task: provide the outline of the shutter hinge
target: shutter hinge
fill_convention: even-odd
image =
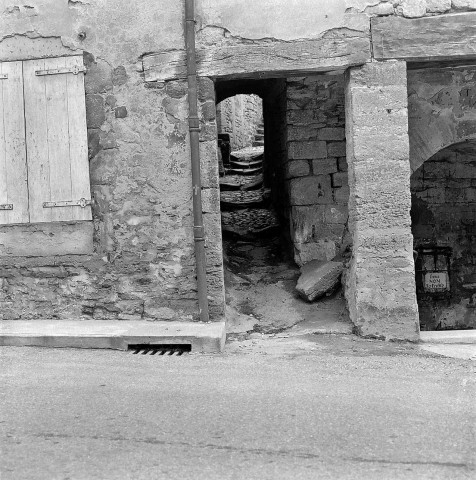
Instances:
[[[0,80],[8,79],[8,74],[0,74]]]
[[[0,210],[13,210],[13,204],[0,204]]]
[[[81,72],[85,72],[86,71],[85,67],[81,67],[76,65],[72,67],[43,70],[36,70],[35,73],[38,76],[52,75],[59,74],[66,74],[71,73],[75,75],[76,75]]]
[[[91,205],[92,201],[91,200],[87,200],[84,198],[79,199],[81,200],[75,201],[66,201],[48,202],[44,202],[43,204],[43,208],[67,207],[70,206],[79,206],[83,208],[84,208],[89,205]]]

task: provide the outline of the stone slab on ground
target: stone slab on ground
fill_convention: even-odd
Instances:
[[[476,330],[448,330],[444,331],[420,331],[420,341],[424,343],[439,344],[476,344]]]
[[[447,357],[463,359],[476,361],[476,344],[429,344],[425,343],[419,346],[422,351],[428,352]]]
[[[295,288],[301,297],[310,302],[324,295],[328,292],[332,292],[340,281],[340,277],[343,271],[343,262],[334,261],[328,262],[323,262],[318,260],[314,260],[301,267],[301,275]]]
[[[34,320],[30,321],[0,321],[0,346],[27,346],[87,348],[127,350],[129,344],[190,344],[192,348],[192,353],[218,353],[223,351],[226,337],[224,322],[207,323],[191,322],[158,322],[136,321],[58,320]]]
[[[312,334],[318,335],[325,334],[337,334],[350,335],[353,331],[353,326],[350,322],[343,319],[334,319],[321,314],[320,318],[311,320],[306,320],[295,325],[283,333],[278,335],[278,337],[298,336]]]

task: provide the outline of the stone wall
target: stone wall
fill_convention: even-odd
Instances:
[[[258,127],[263,122],[263,110],[262,101],[260,97],[256,95],[235,95],[224,100],[217,105],[217,119],[218,133],[228,133],[230,136],[230,142],[232,150],[237,150],[251,146]]]
[[[85,78],[91,185],[93,200],[93,231],[88,254],[71,249],[72,254],[48,255],[31,249],[20,256],[12,256],[0,245],[0,319],[64,318],[69,319],[186,320],[198,318],[194,252],[193,248],[191,172],[189,155],[187,86],[185,81],[146,83],[140,68],[142,54],[183,43],[181,2],[160,2],[141,0],[141,5],[127,1],[71,2],[59,0],[47,3],[31,0],[28,11],[21,8],[0,12],[0,61],[77,54],[83,52],[87,71]],[[218,189],[215,98],[213,82],[205,78],[200,83],[201,150],[209,290],[212,320],[223,320],[224,300]],[[18,238],[21,233],[15,225],[0,228],[0,237]],[[36,236],[46,236],[57,224],[35,224]],[[68,232],[68,224],[62,224],[62,231]],[[156,36],[157,29],[164,35]]]
[[[450,267],[450,290],[447,294],[429,294],[424,291],[422,279],[417,277],[418,297],[420,320],[423,329],[448,328],[476,328],[476,158],[476,143],[468,142],[454,145],[443,150],[424,163],[411,177],[412,205],[412,229],[415,250],[420,246],[431,247],[448,247],[452,251]],[[421,260],[416,263],[424,269],[426,265],[420,265]]]
[[[328,260],[343,252],[348,245],[346,236],[347,206],[349,195],[346,156],[344,95],[343,76],[320,75],[287,80],[287,162],[284,175],[286,180],[289,200],[291,239],[294,245],[295,260],[299,266],[313,259]]]

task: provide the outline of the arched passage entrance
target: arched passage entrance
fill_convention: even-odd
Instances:
[[[439,151],[415,170],[411,177],[412,208],[411,213],[415,255],[417,295],[421,329],[426,330],[476,328],[476,140],[472,140],[453,144]]]

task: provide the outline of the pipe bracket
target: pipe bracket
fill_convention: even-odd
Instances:
[[[195,226],[193,227],[194,231],[194,237],[195,241],[203,241],[205,240],[205,236],[204,227],[202,226]]]

